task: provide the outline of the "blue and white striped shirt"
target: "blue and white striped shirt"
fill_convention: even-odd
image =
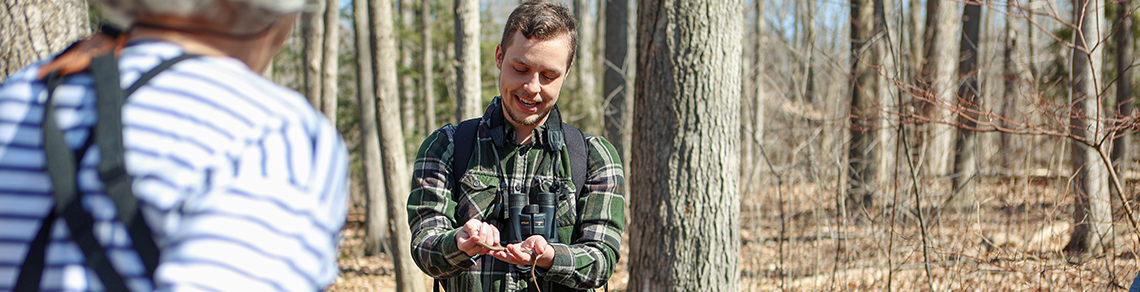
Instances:
[[[115,220],[115,205],[103,192],[96,168],[100,158],[98,146],[92,145],[82,159],[78,179],[83,205],[95,218],[94,235],[107,249],[112,263],[123,275],[132,291],[188,291],[315,291],[328,285],[336,277],[336,239],[347,214],[347,152],[335,128],[309,105],[305,97],[264,79],[235,58],[199,57],[180,62],[153,79],[127,99],[123,111],[125,159],[141,209],[162,252],[154,283],[144,277],[143,265],[131,246],[123,225]],[[11,291],[31,242],[53,205],[51,179],[46,173],[40,126],[46,97],[45,86],[34,77],[42,62],[11,75],[0,87],[0,291]],[[45,268],[40,286],[43,291],[103,291],[100,280],[92,270],[83,266],[83,254],[72,240],[61,216],[56,222],[46,253]],[[71,149],[81,148],[96,122],[95,97],[91,77],[86,73],[70,76],[55,91],[57,123]],[[182,55],[180,47],[169,43],[150,41],[127,46],[120,58],[121,86],[125,88],[162,61]]]

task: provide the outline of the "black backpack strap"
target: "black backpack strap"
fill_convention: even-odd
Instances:
[[[93,236],[94,219],[83,209],[79,196],[76,178],[77,168],[75,155],[68,147],[63,138],[63,134],[56,123],[54,115],[55,101],[54,96],[50,96],[44,107],[44,116],[41,126],[43,133],[46,168],[52,180],[52,190],[55,206],[52,212],[63,217],[68,226],[72,238],[83,252],[86,264],[94,270],[108,291],[127,291],[126,285],[110,263],[105,250]],[[43,258],[37,259],[41,266],[23,265],[19,281],[30,280],[38,277],[22,274],[33,273],[42,273]],[[39,291],[39,281],[18,283],[16,291]],[[50,234],[37,234],[37,238],[50,238]],[[50,228],[41,228],[41,232],[50,232]],[[45,221],[41,224],[50,225],[54,222]]]
[[[178,62],[196,56],[185,55],[165,61],[139,78],[130,88],[125,96],[119,84],[118,60],[112,53],[93,58],[89,67],[96,92],[96,107],[98,120],[86,143],[79,152],[73,153],[63,140],[63,134],[54,120],[54,89],[63,81],[58,73],[52,73],[46,80],[48,99],[44,107],[44,116],[41,126],[43,131],[44,147],[47,170],[52,179],[55,207],[43,221],[21,268],[14,291],[38,291],[44,265],[44,251],[49,242],[56,216],[62,215],[74,240],[84,254],[86,265],[94,270],[107,291],[128,291],[124,280],[111,264],[105,249],[93,236],[94,218],[82,207],[76,180],[79,166],[76,158],[82,156],[93,140],[100,146],[101,159],[98,170],[107,194],[115,203],[118,211],[117,217],[126,227],[134,248],[142,260],[146,277],[152,279],[158,263],[159,251],[154,241],[152,233],[141,213],[138,202],[131,189],[131,179],[126,172],[122,136],[121,110],[125,97],[162,71]]]
[[[47,216],[41,222],[41,226],[31,244],[23,262],[16,284],[13,291],[19,292],[24,291],[38,291],[45,262],[45,251],[54,227],[54,222],[59,215],[53,207]],[[54,89],[63,81],[58,72],[46,76],[45,85],[48,97],[44,107],[45,112],[42,126],[46,126],[47,121],[50,116],[47,111],[52,108]],[[58,160],[61,156],[45,153],[47,157],[56,156]],[[54,148],[46,151],[60,151]],[[54,120],[51,125],[54,126]]]
[[[453,178],[453,195],[458,194],[459,188],[459,181],[467,171],[467,167],[475,144],[478,140],[477,131],[478,133],[478,125],[481,118],[475,118],[460,122],[453,137],[453,141],[454,145],[453,150],[452,170]]]
[[[151,230],[142,216],[137,199],[132,192],[130,176],[126,173],[123,142],[121,113],[125,95],[120,86],[117,60],[112,53],[92,60],[91,68],[97,98],[96,107],[99,118],[94,131],[96,144],[100,147],[101,158],[98,167],[99,178],[103,181],[106,193],[116,205],[117,219],[126,226],[134,248],[143,262],[146,277],[152,279],[158,264],[159,250],[154,241]],[[176,62],[186,59],[190,55],[184,55],[162,63],[143,75],[129,89],[130,93]]]
[[[579,197],[585,192],[585,183],[587,171],[587,154],[585,138],[584,134],[577,128],[567,123],[563,123],[563,132],[566,138],[566,146],[569,153],[572,181],[577,189],[576,196]]]

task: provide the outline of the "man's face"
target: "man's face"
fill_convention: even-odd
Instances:
[[[515,32],[510,44],[504,48],[502,44],[496,48],[496,67],[500,70],[499,87],[504,109],[509,120],[515,125],[533,126],[543,122],[556,103],[562,85],[569,70],[570,40],[568,33],[546,40],[528,39],[520,32]]]

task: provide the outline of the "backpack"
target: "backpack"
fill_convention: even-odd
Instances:
[[[100,161],[97,170],[106,194],[116,205],[118,221],[125,225],[133,247],[143,263],[145,276],[153,280],[159,257],[159,250],[131,189],[132,179],[126,172],[122,131],[121,111],[125,98],[158,74],[178,62],[197,56],[187,54],[165,61],[142,76],[125,91],[120,88],[117,52],[125,45],[126,36],[104,26],[103,32],[89,39],[74,43],[52,62],[41,67],[39,77],[44,80],[48,98],[44,107],[44,117],[41,125],[47,172],[51,178],[54,207],[44,219],[30,246],[20,270],[13,292],[38,291],[44,267],[46,249],[56,219],[63,217],[73,240],[81,250],[87,266],[94,270],[107,291],[129,291],[123,278],[110,263],[110,255],[93,235],[94,218],[82,206],[77,183],[78,163],[92,143],[100,147]],[[54,116],[54,89],[63,82],[65,75],[84,71],[91,73],[96,94],[96,107],[98,119],[85,144],[73,152],[64,141],[62,132],[56,124]]]
[[[566,123],[561,123],[566,149],[569,153],[572,181],[577,189],[575,200],[585,191],[584,184],[586,178],[587,164],[587,154],[584,135],[578,128]],[[453,181],[457,182],[465,175],[475,142],[478,141],[478,124],[482,118],[473,118],[459,123],[454,138],[454,153],[452,167],[460,166],[460,169],[452,169]],[[552,111],[551,118],[556,118],[558,110],[556,106]],[[458,184],[456,183],[453,191],[458,191]]]

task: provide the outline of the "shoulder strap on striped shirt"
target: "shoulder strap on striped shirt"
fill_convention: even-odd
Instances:
[[[43,222],[23,265],[14,291],[38,291],[44,264],[44,250],[48,243],[55,216],[62,216],[67,224],[72,237],[83,253],[88,266],[94,270],[107,291],[127,291],[126,283],[110,263],[109,255],[100,243],[93,236],[94,219],[82,206],[76,182],[78,166],[76,157],[86,152],[72,153],[64,141],[62,132],[55,123],[53,90],[62,80],[60,73],[50,73],[46,83],[49,97],[45,107],[42,125],[47,168],[52,179],[55,207]],[[131,179],[126,172],[123,146],[121,113],[124,97],[132,93],[159,73],[178,62],[196,56],[184,55],[165,61],[139,78],[128,90],[126,94],[120,89],[118,61],[113,52],[91,59],[90,69],[96,93],[96,108],[99,119],[91,136],[100,147],[101,159],[98,169],[99,175],[104,184],[106,193],[116,204],[118,220],[126,226],[133,246],[142,260],[146,277],[152,279],[158,263],[159,252],[150,229],[138,208],[138,201],[131,189]]]

